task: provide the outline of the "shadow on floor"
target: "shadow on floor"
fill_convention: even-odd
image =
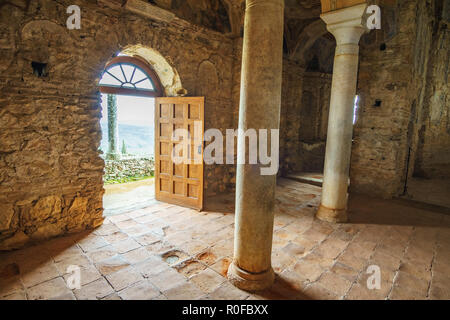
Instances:
[[[438,227],[448,226],[450,220],[446,219],[441,209],[431,206],[423,204],[419,204],[405,200],[385,200],[358,194],[351,194],[349,201],[349,224],[366,224],[389,225],[411,226]]]

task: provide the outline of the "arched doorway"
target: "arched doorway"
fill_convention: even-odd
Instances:
[[[154,131],[155,97],[163,96],[162,86],[157,74],[144,59],[137,56],[129,56],[122,53],[107,63],[98,84],[102,97],[102,119],[101,124],[103,136],[101,146],[105,162],[104,183],[105,192],[103,202],[106,216],[117,214],[151,205],[155,199],[154,180],[155,148],[154,143],[155,129]]]
[[[128,48],[107,63],[98,84],[102,94],[104,117],[108,119],[107,125],[103,122],[103,126],[108,128],[107,132],[103,129],[103,148],[106,165],[104,182],[117,184],[132,183],[137,187],[130,188],[131,184],[114,187],[105,187],[106,191],[103,201],[106,215],[121,213],[145,207],[158,200],[201,210],[203,206],[203,162],[198,163],[197,155],[203,156],[204,104],[204,97],[183,97],[187,92],[183,89],[177,72],[169,65],[165,59],[154,50],[138,46]],[[129,145],[120,136],[120,122],[123,117],[139,122],[145,119],[151,119],[147,127],[151,128],[151,134],[142,139],[152,144],[147,148],[151,151],[149,157],[136,157],[136,152],[130,153]],[[144,110],[140,115],[133,111],[137,104],[142,104]],[[183,156],[183,163],[177,163],[172,156]],[[176,155],[176,149],[182,144],[182,153]],[[187,135],[177,136],[180,129],[185,131]],[[125,168],[125,174],[119,174],[117,169]],[[132,133],[139,132],[135,128]],[[108,136],[108,144],[104,143]]]

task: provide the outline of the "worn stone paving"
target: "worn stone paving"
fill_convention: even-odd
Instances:
[[[276,212],[273,242],[273,267],[277,275],[273,288],[264,292],[248,293],[235,288],[226,279],[227,268],[232,258],[234,223],[232,195],[219,197],[208,203],[208,211],[200,212],[169,204],[159,203],[147,208],[109,217],[102,226],[93,231],[57,238],[32,247],[0,254],[0,299],[238,299],[450,299],[450,216],[412,207],[393,201],[372,199],[365,196],[352,196],[350,200],[350,222],[346,224],[330,224],[314,219],[314,213],[320,201],[321,188],[283,179],[278,182]],[[70,265],[81,266],[81,289],[70,290],[67,285],[70,275],[67,271]],[[381,273],[380,289],[369,290],[367,268],[372,265],[379,266]]]

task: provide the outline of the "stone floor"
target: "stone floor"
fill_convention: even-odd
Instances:
[[[319,172],[292,172],[294,173],[290,173],[285,177],[302,183],[305,183],[315,185],[321,187],[323,182],[323,173]]]
[[[147,208],[109,217],[102,226],[94,231],[59,238],[28,248],[0,255],[0,299],[247,299],[450,299],[450,216],[407,206],[403,203],[373,199],[363,196],[353,196],[349,202],[351,223],[332,225],[313,218],[320,199],[320,188],[285,179],[279,181],[273,243],[273,266],[277,276],[274,286],[270,290],[250,294],[234,287],[226,280],[226,272],[232,256],[234,220],[232,196],[224,196],[209,202],[208,211],[200,212],[159,202]],[[81,266],[81,289],[69,290],[66,283],[70,275],[66,271],[71,264]],[[371,265],[378,265],[381,271],[380,289],[368,290],[366,269]]]
[[[144,180],[119,184],[104,185],[105,193],[103,197],[104,215],[109,216],[135,210],[153,205],[155,201],[154,178]]]
[[[427,203],[448,208],[450,208],[450,179],[433,179],[413,178],[409,178],[407,188],[407,194],[403,197],[412,200],[419,202]]]

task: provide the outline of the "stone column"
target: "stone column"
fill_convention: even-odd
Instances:
[[[246,5],[241,78],[239,121],[239,130],[255,129],[258,133],[258,129],[279,129],[281,97],[283,42],[284,0],[247,0]],[[271,286],[274,279],[274,273],[271,264],[271,258],[276,180],[276,175],[261,175],[261,164],[237,164],[234,260],[228,271],[228,277],[233,284],[242,289],[250,291],[261,290]],[[238,158],[246,153],[245,137],[238,135]]]
[[[107,97],[108,119],[108,141],[109,147],[106,157],[109,160],[115,160],[120,157],[118,144],[119,142],[118,130],[117,111],[117,100],[116,95],[108,94]]]
[[[354,102],[356,91],[357,75],[358,69],[359,41],[361,36],[367,29],[361,21],[367,4],[363,4],[322,14],[321,18],[326,22],[327,28],[336,38],[337,45],[335,54],[331,94],[327,137],[321,205],[316,215],[319,219],[331,222],[347,222],[347,193],[349,182],[349,170],[352,142]]]

